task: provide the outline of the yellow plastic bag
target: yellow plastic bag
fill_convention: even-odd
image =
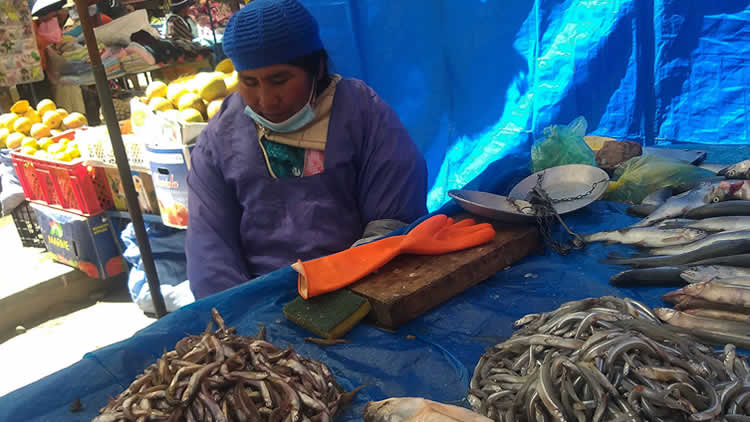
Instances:
[[[646,155],[633,158],[620,165],[615,171],[613,177],[616,181],[610,182],[609,186],[603,199],[607,200],[624,202],[639,203],[649,194],[660,189],[678,184],[693,182],[713,176],[713,173],[690,164],[653,155]]]

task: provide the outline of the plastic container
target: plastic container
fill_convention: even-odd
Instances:
[[[28,200],[86,216],[95,215],[113,207],[113,202],[105,173],[103,168],[84,165],[84,159],[79,159],[69,162],[50,161],[23,154],[15,150],[11,155],[12,161],[25,195]],[[63,138],[75,139],[76,132],[68,132],[51,138],[56,141]]]
[[[117,167],[110,139],[105,126],[100,127],[90,128],[80,136],[79,147],[82,157],[88,164],[113,168]],[[139,138],[134,135],[128,134],[123,134],[122,138],[129,164],[132,170],[139,171],[150,171],[150,165],[145,145]]]
[[[24,202],[15,208],[11,214],[23,247],[46,248],[43,234],[39,225],[35,214],[28,202]]]

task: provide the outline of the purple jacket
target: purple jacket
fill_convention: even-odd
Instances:
[[[192,154],[189,176],[189,221],[186,240],[187,268],[191,289],[197,299],[232,287],[295,262],[324,256],[346,249],[362,236],[365,225],[372,220],[394,219],[409,223],[426,213],[427,174],[425,161],[396,114],[372,89],[359,80],[345,79],[338,82],[332,106],[324,160],[325,171],[310,177],[275,179],[269,175],[253,121],[243,113],[245,104],[239,94],[228,95],[219,112],[203,131]]]

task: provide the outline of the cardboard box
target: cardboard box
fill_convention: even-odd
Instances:
[[[147,148],[151,165],[151,171],[161,216],[164,224],[171,227],[187,229],[188,221],[188,192],[187,177],[190,166],[190,155],[195,145],[168,147],[149,145]]]
[[[146,214],[159,214],[159,208],[152,178],[150,172],[134,171],[131,172],[141,211]],[[116,209],[120,211],[128,211],[127,202],[118,169],[109,168],[105,168],[105,172],[108,185],[112,193],[112,196]]]
[[[130,103],[131,107],[131,121],[133,133],[137,136],[147,139],[153,140],[160,145],[164,144],[171,145],[185,145],[194,144],[202,130],[207,126],[207,123],[183,123],[178,120],[176,109],[169,112],[157,112],[147,105],[142,103],[138,98],[133,98]]]
[[[103,214],[86,217],[39,204],[31,204],[35,211],[48,250],[53,253],[57,261],[79,269],[93,278],[105,279],[124,272],[125,268],[121,250],[114,230],[108,218]]]

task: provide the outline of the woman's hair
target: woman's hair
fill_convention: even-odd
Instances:
[[[313,78],[317,77],[316,95],[320,93],[326,89],[332,80],[329,71],[329,57],[325,49],[321,49],[294,59],[286,63],[286,64],[300,68],[307,72]],[[323,71],[322,73],[318,78],[321,60],[323,63]]]

